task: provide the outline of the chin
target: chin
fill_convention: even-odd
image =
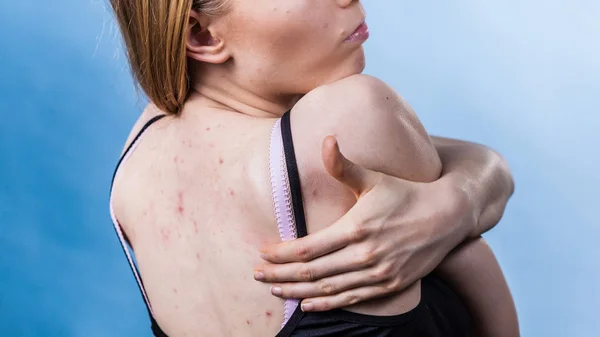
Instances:
[[[330,77],[328,83],[332,83],[339,80],[355,75],[360,74],[363,72],[366,66],[366,58],[364,52],[361,47],[359,52],[355,53],[346,59],[343,66],[339,69],[334,76]]]

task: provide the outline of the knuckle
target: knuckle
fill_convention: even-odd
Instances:
[[[346,294],[344,300],[347,305],[352,305],[360,302],[360,298],[359,296],[355,294],[349,293],[350,294]]]
[[[374,265],[377,260],[377,251],[375,247],[366,247],[360,254],[358,260],[359,265],[362,266],[370,266]]]
[[[301,261],[306,262],[311,260],[312,256],[311,250],[307,247],[303,245],[298,248],[297,249],[295,253],[296,257]]]
[[[322,301],[324,302],[320,303],[319,308],[322,311],[328,311],[332,309],[333,308],[332,304],[328,301]]]
[[[368,234],[368,229],[367,227],[364,223],[358,222],[353,226],[352,227],[350,233],[350,237],[351,241],[356,242],[362,241],[366,238]]]
[[[395,292],[401,290],[403,287],[403,282],[401,278],[397,277],[391,280],[386,284],[385,289],[389,292]]]
[[[376,268],[372,274],[372,278],[379,281],[391,279],[393,274],[393,265],[388,263],[387,263],[382,266],[378,268]]]
[[[319,288],[323,294],[328,295],[335,293],[335,287],[329,282],[325,280],[320,280],[318,286]]]
[[[312,270],[308,267],[304,266],[305,267],[300,267],[298,274],[299,278],[303,281],[313,281],[314,279],[314,274]]]

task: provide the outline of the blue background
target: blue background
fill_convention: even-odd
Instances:
[[[598,105],[600,93],[600,3],[596,0],[538,0],[366,1],[373,38],[367,43],[368,72],[389,82],[409,100],[431,133],[482,142],[500,151],[510,162],[518,187],[500,226],[487,235],[502,264],[516,300],[524,336],[597,336],[600,293],[598,194],[600,179],[597,175],[600,120]],[[0,228],[0,336],[150,336],[144,305],[111,227],[106,203],[111,173],[129,129],[144,105],[134,91],[113,20],[104,0],[37,1],[23,0],[0,3]]]

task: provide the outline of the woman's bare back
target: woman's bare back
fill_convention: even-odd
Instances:
[[[252,280],[253,268],[259,261],[259,248],[266,243],[280,241],[272,204],[268,165],[269,134],[274,120],[249,117],[236,113],[195,106],[192,99],[180,117],[167,117],[156,123],[145,132],[135,151],[121,168],[115,183],[114,197],[115,213],[131,242],[155,316],[161,327],[170,336],[240,336],[273,334],[280,329],[283,317],[283,301],[271,295],[268,286]],[[152,117],[156,110],[149,107],[140,119],[139,126]],[[131,133],[137,133],[138,126]]]
[[[115,184],[116,215],[125,229],[135,251],[156,319],[168,336],[203,335],[228,336],[273,335],[280,329],[283,318],[283,301],[271,295],[267,286],[252,280],[253,268],[260,262],[258,250],[264,243],[280,241],[274,214],[269,176],[269,137],[275,119],[252,117],[219,109],[208,108],[192,98],[180,117],[163,119],[147,131],[135,152],[122,168]],[[435,180],[441,168],[436,154],[424,130],[410,110],[403,109],[399,96],[375,79],[358,76],[306,95],[292,111],[292,128],[297,149],[296,154],[301,177],[309,233],[323,228],[343,215],[357,201],[351,191],[327,175],[320,160],[321,140],[330,133],[337,136],[344,152],[359,163],[386,173],[419,181]],[[414,308],[420,300],[419,282],[403,292],[385,299],[355,305],[349,309],[366,314],[383,315],[401,314]],[[153,116],[150,108],[141,118],[141,124]],[[348,101],[341,95],[352,91],[354,98]]]

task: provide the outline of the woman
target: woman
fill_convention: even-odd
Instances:
[[[311,288],[315,283],[278,284],[270,289],[275,295],[310,299],[302,302],[305,313],[344,306],[343,314],[378,320],[374,315],[391,317],[395,326],[400,321],[421,335],[435,335],[445,331],[464,332],[469,316],[450,289],[433,277],[418,281],[438,266],[448,253],[468,238],[474,238],[497,223],[513,186],[503,164],[485,159],[479,165],[460,167],[465,162],[450,153],[469,151],[481,157],[468,159],[490,158],[489,152],[475,146],[449,141],[440,146],[441,161],[415,116],[391,89],[375,80],[355,75],[364,68],[364,14],[358,1],[289,0],[267,1],[219,0],[191,1],[111,0],[112,5],[121,26],[134,76],[155,105],[146,110],[133,130],[124,156],[115,173],[112,201],[117,232],[133,246],[144,282],[136,275],[153,320],[155,335],[244,336],[275,335],[287,317],[288,335],[310,328],[304,324],[333,318],[324,314],[303,315],[291,300],[285,303],[295,312],[286,316],[283,301],[270,294],[268,285],[251,281],[251,274],[259,263],[255,249],[280,241],[277,225],[281,224],[273,210],[269,144],[288,148],[293,138],[298,150],[283,154],[284,160],[297,160],[286,165],[286,170],[297,168],[300,179],[291,190],[306,195],[294,198],[295,212],[286,213],[300,230],[304,214],[298,206],[305,202],[307,232],[320,232],[318,237],[300,242],[302,260],[318,257],[305,266],[310,280],[321,279],[331,286],[322,289],[330,298]],[[446,278],[470,308],[498,309],[477,283],[471,288],[460,269],[469,264],[469,246],[483,252],[480,240],[460,248],[445,261]],[[435,212],[414,211],[413,226],[403,224],[397,212],[400,206],[426,207],[417,195],[460,196],[462,192],[441,193],[466,188],[467,197],[458,197],[466,206],[451,201]],[[295,264],[278,266],[267,265],[256,269],[255,278],[266,281],[294,281]],[[498,269],[479,263],[477,282],[490,275],[499,284],[488,293],[510,297]],[[354,165],[342,156],[331,137],[324,143],[325,166],[317,166],[314,154],[325,136],[334,133]],[[267,248],[263,257],[273,262],[289,262],[290,247]],[[445,173],[437,185],[413,185],[409,195],[401,178],[424,182],[438,179],[443,162]],[[333,319],[326,326],[337,325],[356,332],[369,326]],[[438,315],[419,304],[430,300],[440,305]],[[365,197],[334,226],[326,227],[356,203],[356,196]],[[351,188],[346,190],[322,173],[326,170]],[[287,129],[272,128],[282,115],[288,119]],[[509,182],[497,188],[485,183],[499,177]],[[274,141],[278,131],[294,132],[283,138],[283,145]],[[368,257],[360,265],[344,258],[355,255]],[[474,320],[487,330],[490,315]],[[501,303],[502,313],[510,317],[510,304]],[[440,228],[449,221],[458,221],[456,228]],[[363,110],[342,114],[354,106]],[[354,100],[339,96],[353,92]],[[419,227],[425,217],[431,225]],[[433,324],[420,324],[410,316]],[[322,336],[341,333],[320,331]],[[353,225],[350,220],[369,219]],[[336,242],[322,244],[325,237]],[[386,157],[372,156],[384,152]]]

